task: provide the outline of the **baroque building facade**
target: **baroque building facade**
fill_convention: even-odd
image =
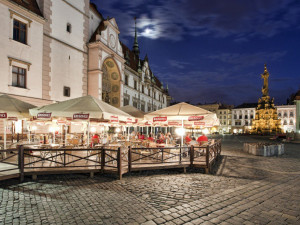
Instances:
[[[134,48],[130,49],[119,41],[120,32],[116,21],[113,17],[105,19],[94,4],[87,0],[0,0],[1,31],[0,36],[0,45],[1,49],[0,56],[0,94],[7,94],[38,106],[82,96],[89,94],[117,107],[130,104],[146,112],[167,106],[171,99],[167,90],[150,69],[148,57],[140,59],[139,49],[136,33],[134,41]]]

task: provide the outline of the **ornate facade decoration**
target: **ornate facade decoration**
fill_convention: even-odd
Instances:
[[[282,132],[280,119],[278,119],[277,111],[274,105],[274,98],[271,99],[269,95],[269,90],[268,83],[269,73],[265,64],[264,69],[264,73],[260,75],[262,76],[261,77],[264,81],[262,91],[262,96],[258,101],[258,106],[257,106],[255,118],[252,123],[252,132],[255,133],[266,134],[277,133]]]

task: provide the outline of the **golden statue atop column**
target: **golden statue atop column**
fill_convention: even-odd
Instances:
[[[265,73],[261,74],[262,79],[264,79],[264,83],[263,85],[262,92],[263,96],[268,96],[269,94],[268,86],[268,82],[269,74],[265,63],[264,68],[264,72]]]
[[[267,134],[276,133],[280,133],[282,132],[280,122],[277,115],[277,111],[274,105],[274,98],[271,99],[269,95],[269,82],[268,84],[269,73],[265,64],[264,67],[264,72],[265,73],[261,74],[261,78],[264,80],[262,90],[262,96],[258,101],[258,105],[256,111],[255,119],[252,122],[252,133]]]

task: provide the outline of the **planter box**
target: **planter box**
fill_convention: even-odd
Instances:
[[[270,144],[272,145],[265,143],[244,143],[243,151],[247,152],[253,155],[262,156],[278,156],[284,154],[284,144]]]

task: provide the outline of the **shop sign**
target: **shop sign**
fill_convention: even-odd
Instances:
[[[178,126],[179,124],[179,122],[173,121],[169,121],[168,124],[170,126]]]
[[[132,118],[127,118],[126,124],[127,123],[133,123],[134,122]]]
[[[37,115],[37,119],[47,119],[51,118],[51,114],[53,113],[38,113]]]
[[[194,125],[197,126],[204,126],[205,124],[205,122],[194,122]]]
[[[167,121],[167,117],[154,117],[153,120],[153,122],[163,122]]]
[[[89,118],[89,114],[85,114],[77,113],[78,114],[73,114],[73,120],[77,119],[84,120],[88,120]]]
[[[16,117],[8,117],[7,119],[11,121],[18,121],[18,118]]]
[[[188,121],[197,121],[205,119],[204,118],[204,116],[190,116],[189,118],[188,116]]]
[[[6,119],[7,117],[7,113],[0,113],[0,119]]]
[[[184,124],[184,127],[192,127],[194,125],[192,124]]]
[[[118,116],[111,116],[110,118],[110,122],[119,122]]]

